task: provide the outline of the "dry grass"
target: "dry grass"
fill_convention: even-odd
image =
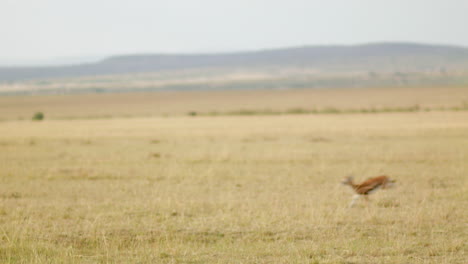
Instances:
[[[239,111],[245,109],[252,111],[287,111],[293,109],[325,109],[329,108],[342,109],[413,107],[417,105],[422,109],[429,108],[439,108],[466,107],[468,103],[468,87],[432,87],[398,88],[346,89],[305,89],[271,90],[227,91],[197,92],[165,92],[143,93],[106,94],[31,96],[8,96],[0,97],[0,120],[30,119],[36,111],[44,112],[46,119],[101,118],[124,117],[139,117],[185,115],[193,111],[200,113]]]
[[[468,204],[467,168],[468,160],[468,112],[430,112],[425,113],[394,113],[363,115],[322,115],[191,117],[163,117],[92,120],[9,121],[0,123],[0,263],[466,263]],[[375,193],[369,206],[362,203],[351,209],[346,208],[352,192],[338,182],[351,172],[359,179],[385,173],[398,180],[398,188]],[[63,107],[63,114],[77,113],[74,106]],[[20,106],[13,104],[9,110],[27,108],[32,112],[29,105]],[[23,100],[53,100],[57,97],[42,97]],[[20,98],[0,98],[6,101]]]

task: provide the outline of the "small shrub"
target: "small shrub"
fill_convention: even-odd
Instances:
[[[41,112],[37,112],[33,115],[32,120],[35,121],[40,121],[44,119],[44,114]]]
[[[159,153],[150,153],[149,156],[151,158],[160,158],[161,156],[161,154]]]
[[[306,114],[311,112],[307,110],[302,108],[291,108],[286,111],[287,114]]]
[[[327,107],[323,109],[322,108],[321,113],[330,114],[338,114],[342,112],[342,111],[336,108],[332,107]]]

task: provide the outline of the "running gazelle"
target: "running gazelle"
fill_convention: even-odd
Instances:
[[[395,184],[395,180],[390,179],[388,176],[382,175],[384,176],[379,176],[367,179],[367,180],[359,184],[353,183],[353,176],[349,176],[341,183],[345,185],[349,185],[353,189],[355,193],[349,206],[349,208],[353,206],[358,198],[363,197],[367,200],[369,199],[367,196],[381,188],[385,189],[393,187]]]

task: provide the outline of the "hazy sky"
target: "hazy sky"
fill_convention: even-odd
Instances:
[[[78,0],[0,0],[0,63],[8,62],[37,61],[68,57],[92,57],[126,53],[199,52],[234,51],[305,45],[328,44],[350,44],[389,41],[403,41],[448,44],[468,46],[468,0],[280,0]]]

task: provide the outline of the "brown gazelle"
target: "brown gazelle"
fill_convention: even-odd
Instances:
[[[365,197],[366,200],[368,200],[368,195],[376,191],[381,188],[384,189],[393,187],[395,184],[395,180],[390,179],[388,176],[382,175],[384,176],[379,176],[367,179],[367,180],[359,184],[354,184],[352,176],[348,176],[342,183],[345,185],[349,185],[356,193],[353,197],[349,207],[351,207],[355,204],[356,200],[360,197]]]

